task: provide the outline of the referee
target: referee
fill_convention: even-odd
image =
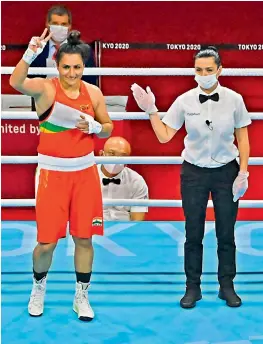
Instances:
[[[218,245],[217,249],[218,257],[218,279],[220,287],[218,297],[224,299],[229,307],[237,307],[241,305],[241,300],[235,292],[233,283],[236,273],[236,250],[234,234],[234,230],[238,209],[238,199],[243,196],[248,187],[248,162],[250,149],[247,128],[251,121],[243,100],[242,96],[234,91],[220,85],[218,79],[222,70],[221,60],[216,48],[211,46],[198,52],[194,57],[196,87],[178,97],[171,106],[161,122],[158,114],[158,110],[155,105],[155,98],[149,87],[145,91],[135,83],[131,88],[135,99],[139,107],[150,115],[151,124],[158,139],[162,144],[171,140],[184,123],[186,130],[185,147],[182,153],[183,161],[181,172],[181,188],[182,202],[185,218],[186,239],[184,247],[184,265],[186,277],[186,292],[179,305],[184,308],[193,308],[202,297],[200,285],[202,272],[203,244],[206,210],[210,193],[214,204],[216,233]],[[235,137],[237,141],[237,148],[234,143]],[[236,159],[239,155],[240,164]]]

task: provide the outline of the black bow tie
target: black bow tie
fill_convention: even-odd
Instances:
[[[210,99],[217,102],[219,101],[219,94],[217,93],[214,94],[210,96],[208,96],[201,94],[199,94],[199,100],[201,104],[205,102],[209,99]]]
[[[112,179],[108,178],[104,178],[103,177],[102,182],[104,186],[111,184],[109,183],[113,183],[117,185],[120,185],[121,181],[121,179],[117,178],[119,179],[111,178]]]

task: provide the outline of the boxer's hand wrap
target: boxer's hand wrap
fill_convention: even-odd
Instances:
[[[30,65],[36,58],[39,54],[41,54],[47,43],[46,41],[42,40],[41,39],[40,44],[36,41],[40,39],[39,37],[32,37],[29,43],[29,46],[25,52],[22,59],[28,64]],[[37,47],[36,51],[32,50],[31,46],[32,47]]]
[[[102,130],[102,125],[98,122],[94,120],[93,121],[89,121],[89,125],[88,134],[99,134]]]

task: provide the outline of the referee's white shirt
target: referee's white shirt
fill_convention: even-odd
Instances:
[[[208,95],[199,86],[181,95],[175,100],[162,120],[166,124],[173,129],[178,130],[185,124],[187,134],[184,141],[185,147],[182,153],[183,159],[192,164],[202,167],[212,168],[221,166],[233,160],[238,157],[239,153],[234,141],[234,130],[251,124],[251,120],[241,95],[232,90],[218,84],[217,88],[208,96],[210,96],[215,93],[219,93],[219,101],[216,102],[210,99],[201,104],[199,100],[199,94]],[[207,120],[211,123],[208,127],[206,123]]]
[[[121,180],[120,186],[113,183],[111,183],[105,186],[102,182],[102,178],[109,178],[104,175],[101,169],[101,165],[97,165],[101,183],[103,199],[148,199],[148,188],[146,183],[142,176],[135,171],[127,167],[124,168],[118,175],[113,178],[117,179],[120,178]],[[130,212],[148,212],[148,207],[140,206],[104,206],[103,210],[104,220],[111,221],[117,220],[126,221],[130,221]]]

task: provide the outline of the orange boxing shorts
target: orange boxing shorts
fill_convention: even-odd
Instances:
[[[54,171],[41,168],[37,173],[36,179],[36,184],[38,184],[36,196],[37,241],[41,243],[51,243],[56,242],[61,238],[66,237],[67,223],[69,220],[69,231],[72,236],[80,238],[91,238],[93,234],[103,235],[103,210],[101,186],[96,164],[85,169],[78,171]]]

